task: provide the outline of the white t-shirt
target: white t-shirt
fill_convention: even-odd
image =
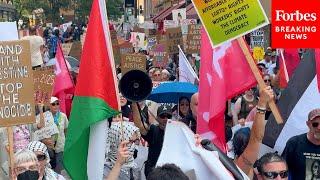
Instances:
[[[38,66],[42,64],[43,64],[43,62],[40,47],[45,44],[44,43],[43,38],[39,36],[34,35],[32,36],[26,36],[21,38],[21,40],[29,40],[30,42],[30,46],[31,58],[32,66]]]

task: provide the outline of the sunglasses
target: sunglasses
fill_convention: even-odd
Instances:
[[[46,157],[43,153],[42,155],[37,155],[37,157],[38,161],[42,161],[46,159]]]
[[[154,76],[161,76],[161,74],[154,74]]]
[[[263,172],[263,175],[268,178],[273,179],[277,178],[280,174],[281,179],[282,178],[287,178],[288,176],[288,172],[286,169],[285,171],[277,172]]]
[[[317,128],[319,125],[319,123],[317,122],[313,122],[312,125],[312,127]]]
[[[172,117],[172,115],[167,114],[163,114],[159,116],[161,119],[165,119],[166,118],[171,119]]]
[[[265,79],[264,82],[271,82],[271,80],[269,79]]]
[[[53,106],[59,105],[59,102],[55,102],[57,103],[51,103],[52,107]]]

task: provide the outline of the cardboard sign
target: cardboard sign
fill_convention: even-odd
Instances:
[[[65,56],[68,56],[72,47],[72,44],[74,43],[65,43],[61,44],[62,46],[61,45],[63,53]]]
[[[200,29],[201,29],[201,25],[189,25],[188,29],[189,29],[188,35],[187,36],[187,40],[185,44],[185,51],[189,54],[195,53],[199,53],[200,51],[201,38]]]
[[[140,70],[144,72],[146,71],[146,57],[145,55],[137,54],[126,54],[121,56],[121,71],[123,76],[126,72],[127,72],[131,70]]]
[[[118,45],[117,32],[115,30],[111,30],[110,33],[112,43],[113,47],[114,45]]]
[[[151,52],[152,55],[153,53],[153,67],[158,67],[163,68],[167,66],[168,62],[168,55],[166,51],[166,48],[164,44],[159,44],[155,45],[155,46]]]
[[[177,45],[183,46],[183,42],[181,28],[179,27],[177,28],[173,28],[167,29],[166,33],[167,45],[167,51],[170,55],[171,54],[179,53],[179,50]]]
[[[128,42],[124,42],[124,43],[119,45],[120,55],[126,54],[130,54],[133,53],[133,48],[132,44]]]
[[[81,58],[82,48],[81,42],[77,41],[73,42],[73,44],[69,53],[69,56],[71,56],[79,60],[80,62]]]
[[[51,138],[53,134],[54,135],[59,133],[59,131],[56,125],[54,124],[50,126],[46,126],[40,129],[35,131],[33,135],[34,135],[33,137],[35,141],[39,141],[43,139],[50,138]]]
[[[0,44],[0,88],[0,126],[12,126],[16,125],[34,123],[35,119],[34,107],[35,107],[33,96],[34,92],[33,81],[33,76],[31,63],[30,46],[30,41],[1,41]]]
[[[43,103],[48,106],[50,105],[50,99],[52,92],[55,79],[54,68],[53,66],[47,66],[49,67],[44,67],[38,68],[33,71],[34,82],[34,86],[35,94],[34,93],[35,102],[40,102],[41,100],[45,101]]]
[[[254,31],[250,33],[250,46],[252,50],[255,47],[264,47],[264,32],[262,28],[259,29]]]
[[[268,19],[259,1],[260,0],[252,0],[248,1],[242,0],[231,1],[227,0],[206,0],[202,1],[192,0],[195,8],[208,34],[210,40],[213,47],[217,47],[226,41],[235,39],[251,32],[252,31],[264,26],[268,24]]]

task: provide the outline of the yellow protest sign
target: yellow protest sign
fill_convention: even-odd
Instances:
[[[264,48],[257,46],[258,47],[254,47],[253,50],[253,57],[254,59],[259,61],[260,60],[264,59]]]
[[[259,1],[260,0],[192,0],[194,5],[210,39],[211,43],[213,47],[217,47],[224,42],[230,40],[235,39],[248,33],[254,30],[264,26],[268,24],[268,19]]]

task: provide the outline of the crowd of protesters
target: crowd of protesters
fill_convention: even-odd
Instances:
[[[311,164],[306,162],[305,153],[314,153],[320,157],[320,107],[310,112],[308,117],[305,117],[309,132],[293,137],[287,142],[284,152],[280,155],[276,153],[268,153],[259,158],[259,149],[264,135],[265,123],[271,113],[268,103],[273,100],[277,101],[281,96],[282,90],[279,86],[279,64],[277,51],[268,48],[265,53],[265,58],[257,64],[267,88],[261,88],[257,86],[230,100],[226,103],[227,110],[225,114],[227,154],[241,170],[251,178],[264,179],[305,179],[307,170],[311,169],[312,179],[320,179],[320,160],[315,160]],[[160,104],[148,100],[137,103],[131,103],[120,94],[121,107],[123,119],[123,124],[116,118],[110,119],[107,142],[108,145],[105,158],[105,167],[104,174],[106,179],[141,179],[141,174],[150,180],[163,179],[175,179],[179,180],[190,179],[175,164],[167,164],[160,167],[155,167],[161,152],[166,126],[168,120],[180,121],[184,123],[195,133],[197,125],[198,92],[190,98],[182,96],[176,104]],[[20,125],[13,128],[15,163],[12,170],[5,162],[1,163],[3,173],[9,176],[10,168],[14,177],[18,179],[38,179],[61,180],[68,176],[64,170],[62,161],[65,141],[69,122],[67,115],[59,111],[59,98],[51,97],[50,106],[46,107],[40,102],[37,106],[36,123],[31,125]],[[80,36],[84,33],[86,26],[71,25],[64,31],[58,27],[44,29],[43,38],[36,35],[35,27],[30,28],[30,35],[22,38],[30,40],[32,57],[32,67],[42,67],[46,62],[55,57],[57,50],[57,42],[66,43],[80,40]],[[147,73],[155,85],[169,81],[179,81],[179,67],[177,54],[170,56],[168,65],[163,68],[154,67],[152,63],[153,56],[148,50],[139,50],[139,52],[147,56]],[[48,126],[57,126],[58,133],[49,137],[34,141],[33,132]],[[148,148],[148,154],[145,154],[144,173],[135,161],[137,154],[137,146],[144,146]],[[199,54],[188,54],[187,57],[193,69],[199,73]],[[1,129],[1,139],[6,139],[5,129]],[[121,79],[121,67],[117,67],[117,77]],[[8,142],[3,140],[3,144],[8,151]],[[122,135],[122,128],[127,129]],[[307,168],[308,164],[312,166]]]

